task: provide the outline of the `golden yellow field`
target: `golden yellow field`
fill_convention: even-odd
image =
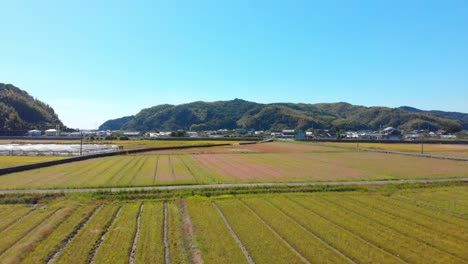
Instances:
[[[36,203],[2,204],[5,200],[0,198],[0,263],[107,263],[112,264],[123,263],[314,263],[467,263],[468,226],[467,209],[468,190],[466,184],[461,186],[431,186],[402,189],[398,186],[390,193],[373,189],[333,192],[325,190],[310,193],[306,192],[209,196],[186,196],[182,198],[175,193],[165,201],[148,197],[144,199],[119,200],[114,196],[102,196],[98,199],[86,194],[43,199]]]
[[[0,156],[0,168],[11,167],[29,164],[42,162],[61,159],[67,158],[68,157],[47,156]]]

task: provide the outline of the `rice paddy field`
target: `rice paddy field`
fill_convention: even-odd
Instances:
[[[0,263],[223,263],[468,263],[468,186],[462,183],[457,186],[399,189],[389,192],[372,190],[364,191],[340,192],[293,193],[226,195],[208,197],[194,196],[184,198],[132,200],[99,199],[76,195],[45,199],[36,204],[0,204]]]
[[[0,168],[12,167],[22,165],[30,164],[48,161],[62,159],[67,157],[49,156],[0,156]]]
[[[55,188],[113,187],[134,186],[230,183],[263,182],[295,182],[409,179],[452,178],[468,177],[468,162],[361,151],[313,144],[302,144],[274,142],[270,143],[236,146],[207,148],[202,151],[198,149],[188,150],[177,150],[154,152],[141,155],[128,155],[94,159],[0,176],[0,189]]]
[[[382,143],[359,143],[359,148],[363,148],[394,151],[403,152],[407,152],[420,153],[423,149],[423,153],[432,155],[460,157],[468,158],[468,144],[423,144],[423,146],[420,144],[404,144],[392,143],[388,144]],[[351,148],[358,148],[357,143],[320,143],[329,146],[333,146]]]

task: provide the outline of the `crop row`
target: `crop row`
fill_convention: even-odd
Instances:
[[[112,157],[90,160],[67,164],[7,175],[0,177],[0,185],[4,188],[49,188],[72,187],[92,187],[115,186],[141,186],[174,183],[200,183],[219,182],[219,177],[200,167],[197,163],[191,156],[183,155],[147,155],[143,156],[124,156]]]
[[[0,231],[0,263],[133,263],[222,263],[365,263],[466,263],[468,259],[466,248],[468,241],[468,219],[440,208],[427,208],[409,200],[401,200],[395,194],[389,197],[379,194],[347,193],[326,193],[304,194],[253,195],[229,196],[210,198],[196,197],[165,202],[152,200],[124,202],[86,201],[59,199],[47,204],[30,207],[22,205],[0,205],[0,225],[4,227]],[[467,192],[461,192],[462,187],[452,187],[462,200],[467,198]],[[448,195],[451,189],[447,187],[439,193]],[[417,190],[423,197],[427,190]]]
[[[163,155],[147,155],[111,157],[89,160],[6,175],[0,177],[0,185],[2,189],[28,188],[58,188],[91,187],[146,186],[157,185],[216,183],[245,182],[276,182],[313,181],[336,181],[425,178],[460,177],[468,177],[468,162],[436,159],[379,153],[359,152],[325,152],[321,153],[265,153],[233,154]]]
[[[398,179],[419,178],[464,177],[468,176],[468,163],[459,161],[434,159],[381,153],[359,152],[327,152],[322,153],[263,153],[241,154],[211,154],[193,155],[196,160],[205,167],[210,169],[223,177],[224,181],[233,182],[243,181],[247,182],[270,181],[301,181],[350,180],[358,180]]]

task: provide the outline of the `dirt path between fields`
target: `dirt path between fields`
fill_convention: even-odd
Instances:
[[[178,203],[183,221],[183,230],[185,241],[185,246],[189,252],[191,256],[191,264],[202,264],[203,262],[202,254],[195,242],[193,226],[190,215],[188,209],[187,202],[185,199],[181,199]]]
[[[164,250],[164,254],[165,264],[170,264],[171,262],[170,250],[169,245],[170,247],[169,240],[169,216],[167,202],[166,200],[164,203],[164,212],[163,234]]]
[[[435,182],[468,181],[468,177],[464,177],[460,178],[444,178],[422,179],[391,180],[357,181],[327,181],[305,182],[288,182],[242,183],[211,184],[189,185],[154,186],[140,187],[124,187],[106,188],[108,187],[100,188],[74,188],[66,189],[68,188],[54,189],[32,189],[10,190],[0,190],[0,194],[35,193],[80,193],[104,191],[109,192],[132,191],[159,190],[172,190],[191,189],[220,188],[243,187],[257,187],[280,186],[302,186],[313,185],[317,186],[324,185],[382,185],[389,184],[412,183],[428,183]]]
[[[144,205],[143,202],[140,206],[139,213],[137,217],[137,225],[135,234],[132,247],[131,253],[129,259],[129,264],[134,264],[136,259],[136,255],[137,247],[140,235],[141,229],[141,217],[144,209]]]

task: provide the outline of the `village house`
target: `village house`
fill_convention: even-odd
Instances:
[[[27,132],[27,136],[32,137],[38,137],[42,135],[42,132],[39,130],[30,130]]]

